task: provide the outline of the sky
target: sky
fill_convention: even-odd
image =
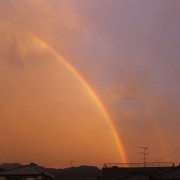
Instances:
[[[0,139],[1,153],[0,162],[18,162],[26,164],[32,161],[44,166],[61,168],[70,166],[72,160],[75,166],[85,165],[95,165],[101,168],[104,162],[124,162],[125,158],[118,146],[124,150],[128,162],[142,162],[139,146],[148,146],[149,150],[148,161],[156,161],[172,152],[177,151],[161,161],[172,161],[179,165],[180,146],[179,139],[180,97],[179,99],[180,85],[179,81],[180,71],[179,51],[180,43],[180,0],[174,0],[52,0],[18,0],[14,1],[8,0],[1,0],[0,6],[0,120],[1,124],[0,129],[1,134]]]

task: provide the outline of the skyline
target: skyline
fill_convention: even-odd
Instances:
[[[178,20],[180,16],[179,1],[157,0],[138,0],[134,1],[128,0],[103,0],[95,1],[71,0],[67,1],[31,0],[18,0],[14,2],[9,0],[0,2],[0,31],[1,35],[0,50],[0,102],[1,136],[0,141],[2,155],[0,162],[9,162],[16,161],[23,163],[34,161],[43,165],[55,167],[66,167],[71,160],[80,165],[85,164],[101,166],[106,162],[119,162],[123,161],[138,162],[143,161],[138,153],[138,146],[149,146],[149,161],[154,161],[180,148],[179,139],[179,111],[180,103],[179,94],[180,90],[179,79],[180,72],[179,49],[180,38],[179,33],[180,24]],[[164,160],[179,163],[179,151],[174,154]]]

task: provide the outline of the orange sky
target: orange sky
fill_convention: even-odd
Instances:
[[[101,0],[97,1],[71,0],[54,1],[44,0],[20,0],[14,1],[9,0],[0,2],[0,90],[0,128],[1,134],[0,139],[1,153],[0,162],[18,162],[26,164],[32,161],[41,165],[55,167],[65,167],[70,166],[70,162],[74,161],[76,166],[85,164],[101,166],[105,162],[123,162],[125,158],[121,149],[125,151],[130,162],[141,161],[138,146],[150,146],[149,160],[154,161],[175,150],[179,147],[179,129],[179,109],[180,105],[178,97],[179,93],[179,69],[178,52],[177,47],[179,42],[175,31],[179,28],[177,21],[179,16],[178,1],[169,2],[164,0],[163,8],[161,2],[139,0],[135,1],[119,0]],[[178,153],[165,159],[164,161],[174,161],[178,163]],[[94,97],[88,90],[87,85],[95,93]],[[118,146],[117,135],[123,143]],[[59,56],[65,57],[65,63],[61,61]],[[66,63],[72,64],[73,70],[69,68]],[[111,117],[112,121],[108,120],[107,116]],[[74,71],[81,73],[78,76]]]
[[[0,95],[1,103],[1,136],[0,140],[1,146],[1,162],[16,162],[27,163],[34,161],[46,166],[59,167],[64,167],[69,166],[71,161],[74,161],[77,166],[82,164],[97,165],[101,167],[104,162],[119,161],[123,159],[119,151],[111,129],[101,109],[91,96],[91,95],[74,74],[63,63],[59,63],[57,57],[50,51],[34,41],[32,35],[35,34],[40,37],[53,42],[56,38],[53,31],[56,25],[52,17],[44,21],[43,16],[51,16],[52,10],[43,2],[29,1],[22,3],[20,7],[18,3],[11,3],[13,12],[5,17],[3,22],[0,23],[2,42],[1,40],[0,71],[0,77],[1,91]],[[63,39],[69,31],[79,26],[79,22],[76,23],[75,13],[69,9],[68,3],[64,2],[60,3],[63,7],[63,15],[61,23],[61,27],[66,29],[62,32],[63,38],[59,43],[62,50],[68,52],[68,48],[71,43],[68,38]],[[30,7],[28,11],[25,10],[26,6]],[[62,20],[66,16],[66,21]],[[42,4],[43,9],[39,8]],[[20,18],[22,13],[24,17]]]
[[[16,161],[23,162],[36,161],[39,163],[50,166],[68,166],[71,160],[75,161],[77,165],[86,164],[97,164],[100,166],[102,162],[119,159],[119,153],[113,137],[104,115],[101,111],[88,92],[74,75],[68,70],[64,64],[58,63],[56,58],[44,50],[44,52],[35,49],[29,54],[28,52],[22,59],[15,59],[18,61],[12,64],[5,62],[1,59],[1,131],[1,138],[2,154],[1,161]],[[11,56],[18,58],[22,54],[14,55]],[[22,44],[24,49],[25,44]],[[19,62],[21,60],[24,62]]]

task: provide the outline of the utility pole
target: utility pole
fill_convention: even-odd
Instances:
[[[148,151],[148,147],[138,147],[140,148],[144,151],[142,152],[138,152],[142,154],[143,154],[143,161],[144,167],[146,167],[147,161],[147,155],[150,154],[146,151]]]

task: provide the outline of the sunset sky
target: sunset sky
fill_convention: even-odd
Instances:
[[[156,161],[170,153],[177,151],[161,161],[174,161],[177,165],[180,161],[180,144],[179,140],[180,132],[180,59],[180,0],[174,0],[36,0],[1,0],[0,5],[0,123],[0,163],[9,162],[19,162],[25,164],[34,162],[44,166],[61,168],[70,166],[70,162],[74,161],[74,166],[87,165],[95,165],[101,168],[104,162],[142,162],[139,146],[149,146],[149,152],[148,161]]]

